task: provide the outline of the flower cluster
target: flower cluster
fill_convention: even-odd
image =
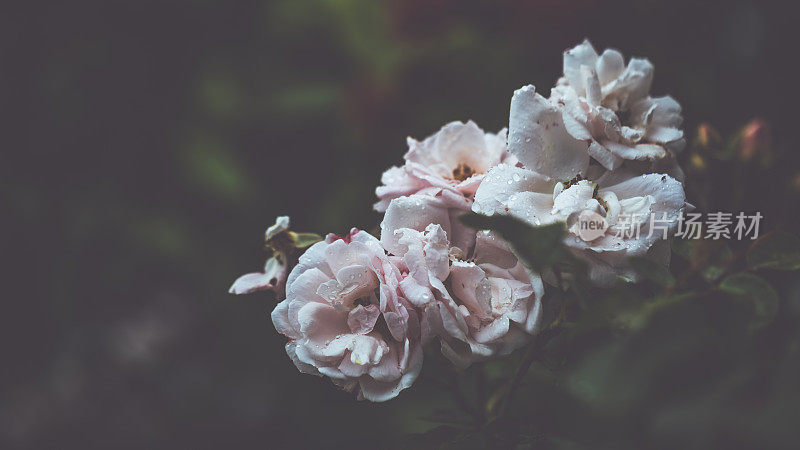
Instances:
[[[391,399],[414,382],[422,367],[424,346],[434,342],[452,363],[463,368],[476,361],[511,352],[525,344],[538,331],[545,288],[540,275],[530,270],[507,243],[491,232],[472,230],[457,219],[466,212],[509,215],[535,226],[562,222],[568,231],[564,246],[588,263],[590,279],[604,286],[621,279],[636,280],[628,261],[631,256],[644,256],[668,264],[662,233],[646,233],[655,216],[668,235],[673,235],[686,206],[681,173],[674,156],[684,143],[679,105],[672,98],[650,96],[654,66],[645,59],[631,59],[626,66],[621,53],[608,49],[599,56],[587,40],[564,54],[564,74],[547,98],[528,85],[516,91],[511,101],[509,127],[495,134],[485,132],[474,123],[452,122],[421,142],[409,137],[403,165],[384,172],[375,209],[384,214],[378,238],[355,228],[346,236],[331,235],[307,248],[291,270],[279,251],[268,263],[264,274],[249,274],[237,280],[230,292],[245,293],[264,288],[276,290],[281,301],[271,315],[276,329],[289,339],[285,350],[301,372],[326,376],[339,386],[373,402]],[[601,218],[603,226],[589,237],[577,230],[576,221],[588,213]],[[646,232],[633,235],[620,232],[625,217],[638,217]],[[280,219],[268,234],[268,241],[288,230],[288,219]]]

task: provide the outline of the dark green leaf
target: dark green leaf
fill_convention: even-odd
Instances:
[[[746,257],[749,268],[758,269],[796,270],[800,269],[800,238],[794,235],[787,233],[778,231],[774,231],[763,236],[754,242],[748,251]]]
[[[663,287],[670,287],[674,285],[676,281],[674,277],[666,267],[650,259],[643,257],[634,257],[629,260],[634,271],[643,278]]]
[[[772,286],[764,279],[755,275],[743,272],[729,276],[720,283],[719,288],[722,291],[732,295],[738,299],[752,303],[753,313],[754,316],[750,324],[751,330],[757,330],[769,324],[774,318],[777,312],[779,299],[778,295]]]
[[[521,258],[527,262],[533,269],[540,271],[547,269],[557,262],[565,259],[569,256],[563,245],[563,238],[565,231],[563,224],[556,224],[534,227],[513,217],[495,215],[490,217],[473,213],[468,213],[461,216],[460,220],[467,226],[480,230],[491,230],[496,232],[516,250]]]
[[[704,279],[712,283],[725,273],[727,267],[733,260],[733,254],[728,244],[721,240],[697,240],[693,245],[693,250],[691,264],[696,270],[700,271]]]

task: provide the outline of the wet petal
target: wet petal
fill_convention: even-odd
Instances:
[[[332,337],[348,331],[346,327],[346,314],[339,311],[330,305],[314,302],[309,302],[302,307],[298,312],[297,319],[300,326],[299,331],[306,336],[313,336]]]
[[[372,330],[380,315],[380,311],[376,305],[369,304],[368,306],[358,305],[352,310],[348,314],[347,322],[351,332],[357,334],[367,334]]]
[[[512,196],[504,204],[507,213],[534,226],[549,224],[559,220],[558,216],[553,215],[552,211],[554,203],[552,194],[545,194],[533,192],[522,192]]]
[[[516,156],[523,165],[532,170],[548,177],[567,180],[586,170],[589,162],[589,156],[587,152],[588,142],[575,139],[566,131],[562,115],[558,107],[537,93],[532,85],[517,90],[512,98],[509,124],[509,151]]]
[[[458,261],[454,261],[451,270],[451,283],[453,294],[474,314],[481,318],[489,318],[491,314],[491,288],[486,282],[486,274],[482,269],[473,263]]]
[[[546,177],[527,169],[501,164],[491,170],[487,175],[476,193],[472,211],[487,215],[504,212],[505,204],[512,195],[523,192],[537,192],[546,193],[551,192],[554,183]]]
[[[648,174],[639,176],[609,187],[607,189],[614,192],[621,200],[644,196],[652,196],[654,201],[651,206],[651,212],[657,213],[657,217],[660,218],[662,213],[667,213],[668,220],[677,220],[678,217],[685,204],[685,196],[682,183],[669,176],[661,174]]]
[[[400,236],[397,231],[404,228],[408,228],[419,231],[423,230],[432,223],[441,225],[449,236],[451,227],[450,218],[447,208],[443,207],[442,203],[431,197],[418,195],[407,197],[401,197],[393,200],[388,207],[381,224],[381,234],[380,241],[389,253],[396,255],[402,255],[407,251],[407,247],[399,243]]]

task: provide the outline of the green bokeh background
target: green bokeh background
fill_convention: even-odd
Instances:
[[[188,1],[18,3],[7,6],[0,20],[0,100],[5,138],[0,162],[4,266],[0,442],[25,448],[201,448],[350,446],[378,448],[433,425],[419,419],[450,401],[433,380],[447,370],[428,360],[418,385],[387,404],[358,403],[323,379],[299,374],[283,352],[284,339],[275,332],[267,315],[275,302],[268,293],[234,298],[226,290],[237,276],[261,267],[263,230],[280,214],[289,214],[295,230],[343,233],[352,226],[371,230],[381,218],[370,209],[382,170],[401,162],[407,134],[421,139],[451,120],[472,120],[494,133],[506,125],[512,90],[530,82],[547,94],[561,72],[561,52],[588,36],[597,48],[616,47],[627,56],[647,56],[657,66],[653,93],[674,95],[683,107],[689,136],[700,122],[710,122],[726,136],[757,116],[769,124],[774,148],[792,148],[797,119],[794,18],[780,3],[740,1],[450,1],[301,0],[216,2]],[[749,212],[759,207],[766,217],[764,225],[794,230],[798,197],[785,182],[800,171],[798,155],[788,152],[781,165],[759,173],[755,186],[772,186],[780,195],[736,205]],[[710,181],[723,190],[730,181],[723,176]]]

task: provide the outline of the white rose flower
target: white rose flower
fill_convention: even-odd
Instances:
[[[591,172],[586,151],[589,144],[565,130],[561,115],[553,102],[536,93],[531,85],[516,91],[511,102],[509,149],[525,167],[518,167],[501,164],[489,171],[475,195],[473,211],[489,215],[497,213],[515,216],[535,226],[558,222],[566,222],[585,211],[601,215],[607,226],[602,235],[588,242],[583,241],[573,226],[566,243],[574,253],[590,262],[590,275],[599,284],[611,284],[617,275],[632,276],[626,265],[627,257],[646,255],[664,233],[650,233],[649,224],[657,219],[668,235],[674,231],[680,214],[686,205],[682,184],[667,174],[640,175],[631,169],[622,168],[600,175]],[[640,230],[638,234],[627,235],[623,227]]]
[[[589,41],[585,41],[564,53],[563,76],[551,93],[551,99],[562,107],[567,130],[575,139],[590,141],[588,150],[590,155],[607,169],[612,170],[620,166],[624,160],[637,161],[655,161],[674,156],[686,143],[680,127],[682,122],[680,105],[670,96],[651,97],[649,93],[653,78],[654,67],[647,59],[632,58],[625,67],[623,56],[617,50],[607,49],[599,56]]]
[[[603,218],[607,228],[590,242],[583,241],[576,226],[572,226],[565,243],[578,256],[590,262],[590,275],[595,282],[605,285],[612,284],[617,275],[633,277],[625,263],[626,258],[632,256],[645,256],[664,235],[673,235],[678,219],[686,204],[682,184],[670,176],[663,174],[632,175],[622,181],[603,176],[594,181],[577,178],[566,182],[558,181],[524,168],[501,165],[490,171],[476,195],[474,207],[475,212],[491,215],[496,213],[510,215],[536,226],[560,222],[565,223],[586,210]],[[650,233],[651,220],[658,226]],[[615,176],[621,178],[622,174],[616,171]]]

